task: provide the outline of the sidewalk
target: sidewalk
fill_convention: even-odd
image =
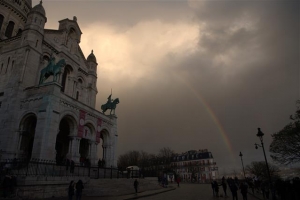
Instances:
[[[126,195],[118,196],[82,196],[82,200],[100,200],[98,199],[105,200],[124,200],[139,199],[139,198],[151,196],[162,193],[174,190],[176,189],[176,187],[170,186],[166,188],[163,188],[155,190],[151,190],[140,192],[139,192],[136,194],[134,193]],[[68,197],[62,197],[60,198],[49,198],[49,200],[64,200]]]

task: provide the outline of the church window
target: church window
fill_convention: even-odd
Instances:
[[[14,61],[12,61],[11,71],[13,71],[14,63]]]
[[[37,39],[35,47],[37,47],[39,41]]]
[[[0,107],[1,109],[2,102],[0,102]]]
[[[0,31],[3,23],[4,17],[4,16],[0,14]]]
[[[10,21],[7,26],[5,33],[5,36],[9,38],[12,36],[13,31],[15,23],[11,21]]]
[[[6,69],[5,74],[7,73],[8,67],[10,63],[10,58],[9,56],[7,65]]]
[[[37,17],[36,17],[34,22],[37,22]]]
[[[79,91],[77,91],[76,96],[76,100],[78,100],[79,96]]]
[[[20,35],[22,33],[22,29],[19,29],[17,33],[17,35]]]

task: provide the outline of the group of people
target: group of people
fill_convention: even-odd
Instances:
[[[3,184],[3,196],[4,198],[8,197],[13,194],[15,193],[15,187],[17,184],[17,180],[15,176],[7,175],[4,177]]]
[[[72,180],[69,185],[68,190],[68,199],[71,200],[72,200],[74,195],[75,195],[76,199],[77,200],[81,200],[82,195],[82,191],[84,188],[82,180],[78,180],[78,182],[76,183]]]
[[[213,181],[211,184],[213,192],[213,196],[219,197],[223,197],[223,195],[220,195],[219,192],[219,186],[222,186],[224,194],[224,197],[228,197],[227,190],[227,184],[229,187],[232,195],[232,199],[234,200],[238,200],[238,198],[237,193],[239,189],[243,197],[243,200],[247,200],[248,186],[249,185],[245,182],[241,182],[241,184],[236,177],[235,179],[229,178],[225,179],[224,175],[222,178],[221,184],[220,185],[217,181]]]

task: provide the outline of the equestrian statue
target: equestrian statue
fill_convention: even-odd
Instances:
[[[53,75],[53,82],[59,82],[60,75],[62,72],[63,67],[67,64],[66,63],[64,59],[62,59],[55,64],[55,57],[52,57],[52,55],[49,61],[47,66],[41,70],[41,72],[39,84],[45,83],[44,82],[49,76]]]
[[[102,112],[105,114],[106,110],[110,109],[110,115],[112,115],[112,110],[114,115],[115,115],[115,113],[116,106],[119,102],[119,98],[113,99],[115,100],[111,99],[111,95],[113,94],[110,94],[108,98],[108,100],[106,104],[101,105]]]

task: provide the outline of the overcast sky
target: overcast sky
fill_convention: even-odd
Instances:
[[[44,0],[43,5],[46,11],[47,21],[46,28],[57,29],[59,20],[77,16],[77,21],[83,33],[80,45],[86,57],[93,48],[98,64],[98,82],[97,109],[100,110],[100,105],[106,102],[112,87],[113,93],[112,97],[121,99],[116,110],[118,118],[118,155],[131,150],[143,150],[150,153],[158,153],[159,148],[168,147],[179,153],[194,149],[207,149],[211,151],[222,173],[233,169],[240,170],[242,166],[238,152],[242,151],[245,165],[253,161],[264,161],[262,149],[255,150],[254,143],[259,143],[256,133],[259,126],[265,134],[264,139],[268,156],[272,134],[284,127],[289,121],[289,117],[296,109],[295,103],[299,96],[299,1],[246,1],[170,1],[137,1],[58,1]],[[34,1],[33,6],[39,2]]]

